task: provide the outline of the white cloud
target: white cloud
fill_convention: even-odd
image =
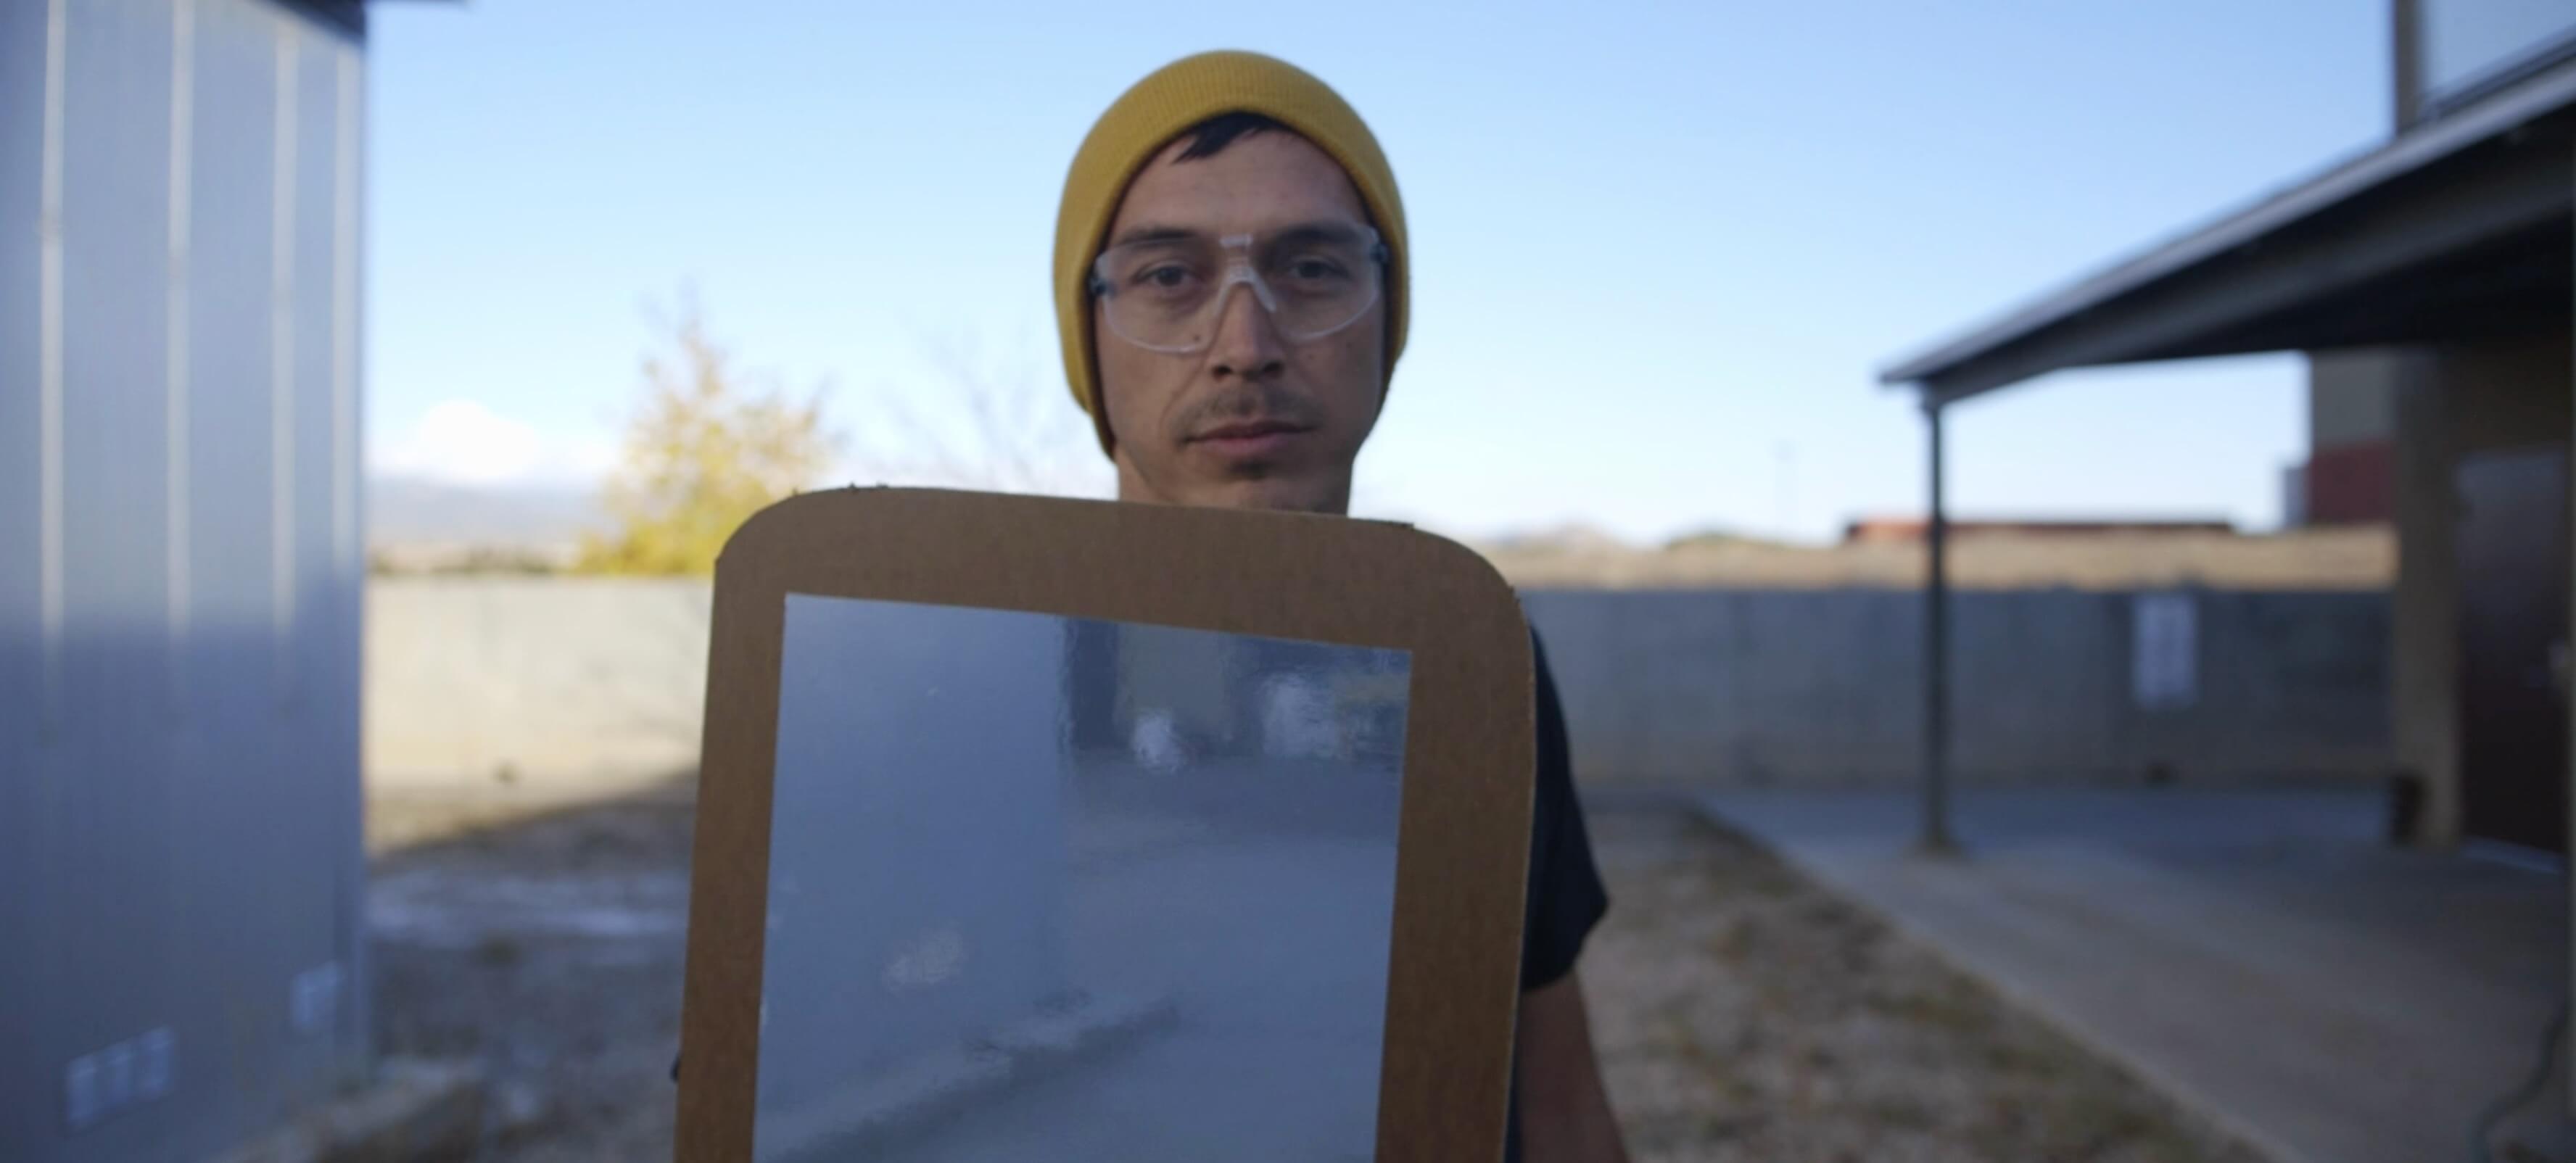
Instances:
[[[584,483],[594,483],[604,479],[617,466],[621,453],[621,443],[614,437],[603,432],[570,437],[551,443],[553,453],[550,457],[557,469]]]
[[[503,416],[472,400],[450,399],[432,406],[398,438],[371,451],[376,471],[463,486],[486,487],[538,484],[591,484],[614,460],[615,444],[590,434],[547,434],[528,423]]]

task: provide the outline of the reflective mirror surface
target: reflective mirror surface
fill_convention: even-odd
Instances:
[[[1409,667],[1405,653],[1002,611],[792,595],[787,599],[773,807],[755,1151],[758,1160],[1368,1160],[1374,1155]]]

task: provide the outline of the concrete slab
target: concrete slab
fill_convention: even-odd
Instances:
[[[1957,799],[1956,827],[1966,854],[1945,860],[1912,854],[1916,803],[1905,793],[1750,791],[1709,793],[1702,809],[1773,847],[1794,865],[2024,1002],[2278,1159],[2324,1163],[2386,1163],[2461,1156],[2478,1113],[2521,1080],[2565,984],[2566,881],[2555,873],[2384,845],[2380,796],[2366,791],[2160,789],[1969,790]],[[2534,1117],[2564,1120],[2563,1085]]]
[[[372,1080],[321,1109],[310,1111],[269,1133],[222,1156],[216,1163],[408,1163],[412,1160],[462,1158],[474,1151],[488,1117],[483,1073],[470,1063],[394,1058],[379,1065]]]
[[[899,1157],[905,1136],[918,1136],[942,1119],[969,1113],[979,1103],[1005,1102],[1011,1090],[1078,1069],[1173,1020],[1174,1004],[1166,996],[1104,997],[1076,996],[989,1036],[923,1056],[902,1069],[858,1080],[793,1112],[761,1112],[756,1133],[761,1159],[775,1163],[824,1163],[842,1159]]]

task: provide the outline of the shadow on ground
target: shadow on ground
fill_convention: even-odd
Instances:
[[[368,832],[372,861],[368,910],[375,1032],[380,1053],[466,1059],[482,1063],[495,1095],[478,1158],[500,1162],[668,1159],[676,1098],[667,1075],[678,1041],[694,773],[681,773],[604,802],[568,803],[512,793],[509,789],[391,795],[370,800]]]

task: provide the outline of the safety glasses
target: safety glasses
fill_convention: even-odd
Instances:
[[[1157,231],[1123,241],[1097,258],[1089,285],[1098,309],[1113,333],[1131,344],[1161,353],[1186,354],[1203,350],[1212,342],[1232,288],[1245,284],[1285,339],[1301,342],[1336,333],[1366,315],[1380,297],[1388,252],[1375,229],[1357,223],[1329,222],[1298,226],[1265,235],[1230,235],[1214,238],[1187,231]]]

